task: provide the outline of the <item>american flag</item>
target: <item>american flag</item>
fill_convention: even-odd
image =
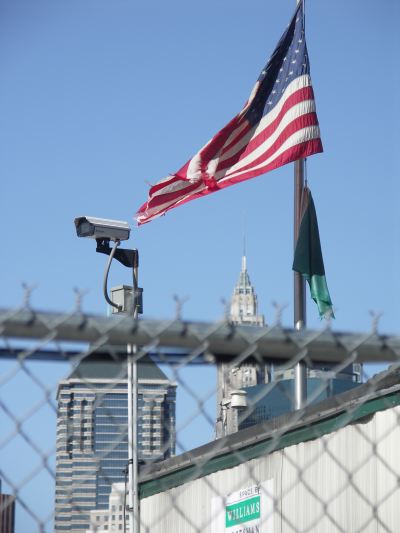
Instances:
[[[322,146],[311,81],[304,26],[303,2],[300,2],[288,27],[259,77],[244,108],[191,159],[176,173],[168,176],[150,188],[148,200],[141,206],[136,215],[138,225],[143,224],[186,202],[206,195],[229,186],[265,173],[280,166],[322,151]]]

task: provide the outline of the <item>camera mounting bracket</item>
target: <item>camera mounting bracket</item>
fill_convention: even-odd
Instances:
[[[139,266],[139,255],[137,249],[125,249],[117,248],[114,254],[114,258],[118,261],[123,265],[129,268],[135,268]],[[96,252],[105,254],[110,256],[112,249],[110,246],[110,239],[104,238],[96,239],[97,246],[96,248]]]

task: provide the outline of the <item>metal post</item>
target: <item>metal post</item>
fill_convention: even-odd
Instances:
[[[129,479],[128,488],[129,486],[128,495],[128,517],[129,531],[131,531],[134,523],[134,492],[135,494],[134,485],[134,466],[135,446],[133,434],[133,422],[134,418],[133,397],[133,364],[132,359],[133,345],[129,344],[128,343],[127,348],[128,355],[127,360],[127,374],[128,396],[128,475]]]
[[[134,356],[137,351],[136,345],[128,344],[127,349],[128,356],[127,361],[128,366],[127,370],[128,392],[128,439],[129,493],[128,502],[129,510],[129,529],[130,533],[139,533],[140,524],[139,517],[138,480],[137,433],[138,410],[137,405],[138,384],[137,367],[137,362]],[[135,250],[134,264],[133,269],[133,302],[132,309],[133,319],[137,321],[138,311],[138,303],[137,299],[138,291],[138,251]]]
[[[304,186],[304,158],[294,162],[294,247],[296,247],[298,237],[301,218],[301,199]],[[294,329],[300,330],[306,327],[306,314],[305,291],[305,281],[302,275],[298,272],[294,272]],[[302,409],[306,400],[307,393],[306,364],[303,361],[296,363],[294,371],[295,390],[294,401],[294,410]]]

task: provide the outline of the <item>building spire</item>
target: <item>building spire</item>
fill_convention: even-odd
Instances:
[[[263,326],[265,322],[263,315],[258,315],[258,300],[254,288],[251,283],[247,268],[247,261],[245,245],[245,237],[244,239],[244,247],[242,259],[242,266],[238,281],[234,289],[231,301],[230,318],[233,323],[238,324],[258,325]]]

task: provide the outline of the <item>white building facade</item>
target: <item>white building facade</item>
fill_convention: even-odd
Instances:
[[[400,446],[400,372],[395,371],[320,404],[306,408],[301,417],[291,414],[228,436],[224,442],[217,441],[159,465],[159,471],[145,472],[141,480],[141,532],[163,533],[172,531],[176,533],[310,533],[393,533],[399,531],[400,517],[400,464],[398,457]],[[162,477],[162,489],[157,489],[157,477]]]
[[[99,533],[122,532],[126,533],[130,532],[129,515],[126,511],[126,504],[128,500],[128,496],[127,485],[124,483],[114,483],[112,486],[109,498],[109,504],[107,509],[90,511],[90,524],[89,529],[86,530],[86,533]]]

